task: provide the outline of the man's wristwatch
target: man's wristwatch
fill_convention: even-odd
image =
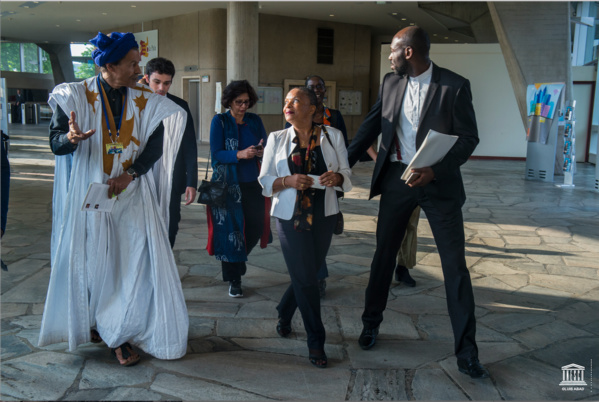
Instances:
[[[138,176],[137,172],[134,170],[135,169],[131,167],[126,170],[126,172],[127,174],[132,177],[132,181],[136,179]]]

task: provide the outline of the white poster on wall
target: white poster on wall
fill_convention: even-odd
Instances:
[[[222,97],[222,83],[220,82],[216,82],[215,99],[215,113],[221,113],[222,109],[221,101]]]
[[[138,43],[139,47],[139,51],[141,56],[141,61],[139,65],[143,67],[150,60],[154,58],[158,57],[158,30],[153,30],[136,33],[134,33],[135,38]]]
[[[361,91],[351,90],[339,90],[339,109],[342,115],[361,115],[362,111],[362,95]]]

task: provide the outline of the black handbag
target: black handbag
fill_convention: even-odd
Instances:
[[[209,162],[210,162],[210,153],[209,156],[206,168],[205,178],[200,185],[198,189],[199,194],[197,202],[208,206],[224,208],[226,205],[226,201],[228,188],[226,180],[226,166],[225,169],[225,176],[223,182],[213,181],[208,181],[207,179]]]
[[[337,222],[333,232],[336,235],[340,235],[343,233],[344,227],[344,220],[343,215],[341,211],[339,211],[337,215]]]

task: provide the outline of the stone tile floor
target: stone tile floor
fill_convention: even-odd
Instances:
[[[476,295],[480,358],[492,375],[490,379],[476,381],[458,372],[452,352],[453,342],[447,311],[439,258],[424,213],[419,228],[418,264],[412,273],[418,284],[414,289],[393,283],[377,346],[366,352],[357,346],[365,286],[375,245],[377,200],[367,201],[372,162],[359,163],[354,170],[354,189],[341,201],[346,227],[343,235],[335,236],[327,258],[331,275],[322,308],[327,334],[328,370],[317,370],[308,363],[305,336],[299,313],[293,321],[294,332],[288,340],[276,335],[276,304],[289,281],[276,233],[273,245],[251,254],[247,275],[243,279],[245,298],[233,299],[227,296],[227,285],[221,281],[219,264],[204,250],[206,243],[205,210],[199,203],[184,207],[180,233],[174,249],[190,314],[189,354],[177,361],[161,361],[146,355],[138,366],[121,369],[105,346],[86,344],[69,353],[64,343],[38,348],[37,341],[50,270],[49,262],[53,157],[47,144],[46,126],[10,126],[12,175],[8,227],[2,242],[2,257],[10,270],[1,274],[1,400],[8,400],[509,400],[599,400],[599,377],[592,369],[599,364],[599,193],[593,191],[594,165],[579,164],[574,189],[561,189],[549,183],[524,180],[524,162],[471,160],[462,167],[468,199],[464,209],[467,257]],[[572,362],[585,367],[583,390],[568,390],[561,387],[562,367]],[[205,163],[208,147],[199,145],[200,161]]]

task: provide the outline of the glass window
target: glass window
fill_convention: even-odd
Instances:
[[[41,49],[40,48],[40,52],[42,63],[42,73],[45,74],[52,74],[52,70],[51,61],[49,56],[48,53]]]
[[[0,45],[0,61],[2,71],[6,71],[21,72],[20,43],[12,43],[2,42]]]
[[[22,72],[36,73],[40,73],[38,53],[38,48],[36,44],[30,43],[22,43],[23,53],[23,62],[24,66],[23,67]]]
[[[95,65],[91,57],[94,46],[87,44],[71,44],[71,53],[73,60],[73,64],[75,76],[78,79],[85,79],[94,76],[96,73]]]

